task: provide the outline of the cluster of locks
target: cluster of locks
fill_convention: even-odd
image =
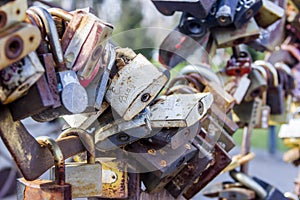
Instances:
[[[85,197],[92,199],[163,199],[192,198],[222,172],[229,171],[236,182],[220,186],[215,190],[206,192],[207,196],[229,199],[287,199],[277,189],[258,179],[247,176],[247,162],[253,158],[249,144],[253,128],[267,128],[271,124],[289,122],[292,102],[300,99],[297,64],[300,59],[298,47],[293,45],[298,39],[297,27],[292,23],[298,23],[298,1],[240,0],[192,0],[188,1],[168,0],[152,0],[157,9],[167,16],[177,11],[183,12],[179,25],[162,43],[159,54],[161,63],[169,69],[154,66],[148,59],[128,48],[115,47],[110,39],[114,27],[95,16],[90,9],[80,9],[70,12],[58,8],[28,7],[26,0],[12,0],[0,3],[0,43],[1,47],[0,80],[0,135],[24,177],[18,180],[18,199],[67,199]],[[180,70],[179,74],[170,80],[170,70],[199,47],[205,48],[208,57],[216,55],[216,49],[231,47],[233,53],[225,68],[216,72],[205,64],[187,65]],[[48,122],[61,116],[68,124],[56,140],[48,137],[34,138],[19,121],[29,117],[39,122]],[[241,127],[246,127],[245,139],[246,143],[237,159],[232,159],[228,153],[235,145],[232,135]],[[267,59],[253,62],[247,50],[241,49],[240,44],[245,44],[257,50],[271,52]],[[50,180],[36,179],[51,167]],[[73,161],[65,164],[65,159],[73,156]],[[234,169],[242,165],[241,173]],[[202,62],[209,60],[203,55]],[[288,6],[290,13],[284,12]]]

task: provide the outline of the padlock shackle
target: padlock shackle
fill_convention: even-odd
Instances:
[[[64,157],[62,152],[60,148],[55,140],[49,137],[45,136],[41,136],[36,138],[37,142],[43,147],[47,147],[50,151],[53,156],[54,156],[55,172],[55,183],[59,185],[64,185],[65,183],[65,168]]]
[[[292,74],[291,68],[286,64],[281,62],[278,62],[274,64],[275,68],[278,69],[278,68],[283,70],[284,71],[289,75],[291,76]]]
[[[268,195],[265,189],[249,176],[241,172],[235,171],[237,170],[232,170],[231,172],[230,170],[230,175],[233,179],[237,181],[248,188],[254,191],[260,199],[265,199],[267,196]]]
[[[254,62],[254,64],[265,67],[269,69],[273,76],[273,83],[276,88],[279,84],[278,75],[276,68],[269,62],[261,60],[258,60]]]
[[[46,10],[53,16],[59,17],[60,18],[64,20],[69,22],[73,18],[73,14],[70,13],[63,9],[59,8],[50,8]]]
[[[91,164],[94,163],[95,163],[95,147],[93,138],[89,133],[82,129],[78,128],[71,128],[64,131],[59,135],[57,139],[60,139],[71,136],[75,136],[79,137],[82,143],[85,147],[87,151],[87,162]]]
[[[190,74],[191,73],[195,73],[199,74],[199,75],[204,77],[207,81],[212,82],[217,82],[215,83],[221,86],[222,84],[218,76],[209,68],[202,65],[188,65],[181,69],[181,70],[179,74],[186,75]]]
[[[56,26],[54,21],[52,17],[48,11],[46,9],[39,7],[34,6],[29,9],[31,10],[39,16],[44,26],[49,42],[51,49],[52,54],[53,52],[53,57],[57,67],[62,68],[66,68],[64,65],[64,61],[62,49],[59,38]]]

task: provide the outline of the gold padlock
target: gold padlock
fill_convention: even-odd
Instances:
[[[275,22],[283,17],[285,13],[284,9],[269,0],[262,0],[263,4],[259,11],[255,16],[255,19],[258,25],[263,28],[266,28]]]
[[[70,162],[66,163],[65,168],[65,172],[66,182],[72,185],[72,197],[75,198],[91,197],[96,196],[100,196],[102,193],[102,167],[100,163],[95,161],[95,149],[92,136],[83,130],[71,128],[64,131],[58,138],[59,139],[70,136],[76,136],[80,138],[82,142],[87,148],[87,161],[79,162]],[[50,172],[50,176],[53,181],[55,177],[55,171],[53,167]]]

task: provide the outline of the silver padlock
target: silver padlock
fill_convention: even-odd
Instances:
[[[152,132],[151,131],[151,127],[149,118],[150,112],[147,108],[146,109],[136,116],[136,117],[129,121],[122,119],[117,119],[112,122],[105,125],[99,129],[95,131],[94,138],[95,136],[95,144],[97,149],[102,151],[115,149],[133,142],[137,140],[142,138],[151,136]]]
[[[208,93],[199,93],[195,94],[177,94],[166,96],[161,97],[162,100],[158,100],[158,102],[151,106],[151,116],[150,114],[151,127],[155,128],[168,127],[186,127],[190,126],[194,124],[198,121],[205,115],[212,104],[214,99],[212,94]]]
[[[61,45],[59,42],[59,38],[55,24],[55,23],[52,17],[46,9],[39,7],[31,7],[30,9],[39,16],[45,27],[48,38],[53,55],[56,66],[59,70],[58,75],[60,80],[61,86],[60,90],[61,92],[61,100],[64,107],[70,112],[75,114],[83,112],[87,106],[88,100],[86,91],[83,86],[81,86],[77,76],[76,72],[72,70],[68,70],[65,65],[64,62]]]
[[[140,55],[131,54],[131,57],[127,55],[128,49],[119,49],[117,52],[117,65],[121,62],[123,62],[123,66],[112,79],[112,80],[106,93],[105,98],[112,107],[123,119],[128,120],[132,119],[135,116],[142,110],[154,99],[164,86],[169,79],[169,75],[162,72],[144,57],[143,55],[139,54]],[[122,58],[119,56],[123,56]]]

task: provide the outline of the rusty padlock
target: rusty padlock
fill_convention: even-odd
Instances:
[[[102,53],[105,48],[107,42],[112,33],[113,27],[112,25],[104,22],[91,13],[86,12],[83,10],[75,10],[72,14],[65,11],[61,9],[55,8],[51,8],[47,10],[54,16],[62,17],[61,18],[69,23],[62,37],[61,41],[62,45],[62,49],[66,63],[66,67],[75,71],[78,71],[77,75],[78,75],[80,79],[89,79],[92,75],[99,62]]]
[[[83,112],[86,109],[88,101],[86,90],[80,84],[75,71],[66,69],[64,62],[61,45],[59,42],[59,38],[57,32],[54,21],[50,14],[47,10],[40,7],[31,7],[30,9],[38,15],[41,19],[44,25],[48,35],[51,51],[53,54],[58,73],[59,81],[61,88],[61,100],[63,105],[65,109],[74,114]]]
[[[23,97],[14,102],[10,105],[10,109],[14,120],[20,120],[32,116],[41,112],[49,108],[58,108],[61,104],[60,97],[58,91],[58,87],[53,57],[51,53],[49,53],[48,45],[44,37],[39,47],[36,52],[40,54],[40,59],[42,62],[46,73],[30,88],[27,94]],[[30,10],[27,10],[27,14],[30,19],[31,23],[39,27],[40,31],[44,29],[44,25],[39,23],[43,21],[35,13]],[[45,37],[47,36],[42,34]]]
[[[0,52],[2,57],[2,61],[0,65],[0,70],[21,59],[31,52],[36,50],[36,49],[39,45],[41,39],[41,35],[40,32],[37,27],[34,26],[30,24],[24,23],[19,23],[15,25],[8,28],[1,32],[0,33]]]
[[[95,151],[92,136],[86,132],[82,130],[78,129],[71,129],[66,130],[59,135],[58,139],[70,136],[76,136],[80,138],[87,147],[88,145],[87,152],[87,162],[70,162],[66,163],[65,168],[65,172],[66,182],[72,185],[72,197],[75,198],[91,197],[96,196],[100,196],[102,193],[102,168],[100,163],[95,161]],[[50,179],[55,180],[55,170],[53,167],[50,172]]]
[[[212,148],[203,138],[198,135],[195,139],[193,143],[193,145],[197,148],[197,152],[193,157],[193,158],[189,160],[182,170],[168,183],[165,187],[174,198],[176,198],[183,194],[186,188],[190,186],[195,180],[208,166],[213,160],[212,154],[210,152],[211,148]]]
[[[38,81],[41,77],[45,71],[37,56],[35,52],[31,52],[25,57],[19,61],[14,63],[6,68],[0,71],[0,100],[2,104],[8,104],[14,101],[24,95],[34,83]]]
[[[156,171],[143,173],[141,177],[141,179],[143,182],[146,188],[147,192],[152,193],[152,194],[161,191],[173,178],[177,176],[177,174],[181,172],[192,157],[194,157],[197,152],[196,153],[197,148],[194,149],[195,145],[191,148],[195,150],[191,151],[187,151],[187,152],[182,154],[182,160],[181,160],[176,164],[176,168],[171,167],[175,165],[167,162],[167,165],[173,170],[169,170],[169,172],[162,176],[158,176]],[[172,129],[162,131],[155,136],[150,139],[153,139],[152,144],[158,144],[156,143],[159,139],[159,143],[160,143],[164,142],[167,146],[168,144],[168,139],[169,135],[175,133],[173,132],[177,130]],[[178,149],[174,149],[175,152],[180,152],[178,146]],[[160,144],[158,145],[164,146],[164,144]],[[168,135],[166,138],[166,133],[168,133]],[[159,135],[158,139],[156,137]],[[191,145],[193,144],[188,144]]]
[[[219,145],[215,144],[213,152],[213,157],[214,161],[209,167],[205,169],[201,175],[196,178],[194,182],[189,186],[183,194],[185,198],[189,199],[193,197],[195,195],[202,189],[212,180],[228,165],[230,164],[231,160],[229,156]]]
[[[28,7],[27,1],[21,0],[12,0],[10,1],[5,1],[1,2],[0,7],[0,31],[2,31],[12,25],[20,22],[24,21],[26,17],[26,13],[25,13]]]
[[[56,142],[52,139],[48,137],[40,137],[36,140],[43,146],[48,148],[54,156],[55,164],[55,181],[47,180],[39,180],[39,179],[32,181],[26,181],[24,178],[18,179],[17,194],[17,199],[20,200],[34,200],[34,199],[38,200],[43,199],[48,200],[52,199],[65,200],[72,200],[72,186],[65,182],[65,169],[64,158],[62,153],[59,147]]]
[[[215,40],[216,40],[218,48],[223,48],[230,47],[252,41],[258,38],[260,34],[260,31],[258,26],[253,17],[250,20],[243,24],[241,28],[237,29],[233,27],[225,27],[227,28],[222,27],[218,27],[213,29],[212,32]]]
[[[242,76],[245,74],[249,74],[251,70],[252,59],[251,58],[248,52],[244,51],[239,51],[238,49],[237,51],[238,47],[232,47],[234,53],[231,57],[226,66],[225,71],[228,76]]]

